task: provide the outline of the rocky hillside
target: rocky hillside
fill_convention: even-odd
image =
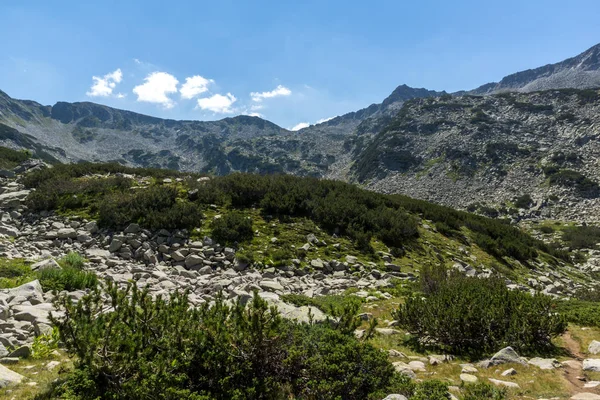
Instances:
[[[357,180],[378,191],[389,193],[402,193],[440,203],[473,210],[484,209],[492,215],[503,214],[553,219],[598,221],[600,170],[596,162],[600,148],[597,140],[600,133],[600,90],[569,90],[565,89],[530,93],[511,93],[481,97],[476,96],[444,97],[409,101],[389,125],[383,130],[361,151],[356,151],[356,161],[352,167],[352,174]],[[491,206],[496,210],[489,210],[481,205]],[[528,200],[516,204],[521,197]]]
[[[576,56],[554,64],[550,64],[537,68],[519,72],[506,76],[499,82],[494,82],[483,85],[478,88],[468,92],[469,94],[480,95],[490,94],[511,91],[528,92],[552,89],[571,88],[583,89],[600,87],[600,43]]]

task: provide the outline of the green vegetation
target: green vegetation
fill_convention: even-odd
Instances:
[[[505,282],[499,278],[482,279],[470,277],[454,272],[447,274],[444,268],[439,267],[431,269],[427,268],[420,273],[423,293],[407,298],[394,315],[401,327],[411,333],[419,343],[441,348],[456,354],[466,354],[478,356],[496,351],[500,348],[510,346],[523,352],[532,353],[547,351],[553,348],[552,338],[564,332],[567,326],[565,319],[554,311],[555,305],[552,299],[544,295],[535,295],[507,289]]]
[[[563,229],[562,240],[572,249],[596,249],[598,244],[600,241],[600,227],[583,225],[585,226],[568,226]]]
[[[329,233],[349,237],[362,252],[372,252],[372,239],[379,240],[394,251],[418,240],[418,216],[440,226],[447,236],[464,237],[466,228],[472,241],[488,253],[498,258],[511,257],[523,262],[536,258],[540,251],[568,260],[566,253],[555,250],[505,221],[487,218],[399,195],[384,195],[364,190],[343,182],[279,175],[264,176],[247,174],[234,174],[197,182],[194,176],[161,170],[133,169],[114,164],[77,164],[60,166],[28,174],[25,178],[25,185],[37,188],[28,199],[28,206],[34,210],[57,210],[62,213],[82,215],[99,219],[100,225],[113,229],[123,229],[129,222],[136,222],[146,228],[189,229],[201,226],[203,214],[213,205],[229,210],[237,209],[246,214],[256,207],[264,218],[273,216],[284,222],[294,218],[307,218]],[[236,238],[229,235],[241,225],[226,226],[241,218],[226,216],[232,211],[226,211],[221,222],[215,221],[216,231],[226,234],[220,238],[225,242],[247,240],[250,236],[248,227]],[[127,174],[138,176],[150,176],[154,181],[144,186],[134,186],[137,182],[130,177],[116,174]],[[180,182],[162,183],[164,178],[181,178]],[[92,174],[111,174],[102,178]],[[284,261],[288,255],[281,254],[279,258]]]
[[[464,390],[463,400],[503,400],[507,398],[507,392],[506,388],[500,388],[484,382],[479,382],[474,384],[469,385],[465,385]]]
[[[122,290],[109,283],[107,290],[114,312],[99,312],[104,306],[101,291],[95,290],[75,304],[65,295],[57,302],[67,312],[64,320],[53,320],[68,351],[77,357],[74,370],[55,383],[45,398],[94,399],[100,398],[121,399],[144,398],[171,399],[259,399],[296,397],[310,399],[335,398],[354,399],[381,398],[383,391],[403,382],[387,359],[385,354],[372,346],[355,338],[352,332],[333,328],[329,325],[300,324],[284,320],[256,294],[246,308],[240,301],[229,307],[220,297],[214,305],[190,309],[186,294],[174,293],[167,299],[152,299],[146,291],[140,291],[134,285]]]
[[[533,204],[533,200],[531,196],[528,194],[524,194],[515,199],[514,202],[515,207],[523,209],[527,209],[528,208]]]
[[[243,242],[251,240],[253,236],[252,220],[240,212],[235,212],[235,211],[214,219],[211,224],[211,230],[212,238],[218,242],[224,244],[231,244]]]
[[[549,165],[543,168],[544,173],[548,178],[550,185],[560,185],[574,188],[581,196],[592,197],[597,195],[600,188],[597,182],[593,181],[582,174],[576,171],[568,169],[561,169],[554,165]]]
[[[573,299],[573,300],[558,302],[558,311],[565,316],[568,322],[574,323],[581,326],[592,327],[600,327],[600,301],[587,301]]]
[[[14,168],[31,157],[31,153],[25,150],[19,151],[0,146],[0,169],[10,169]]]
[[[39,280],[42,287],[45,291],[52,290],[66,290],[70,291],[96,287],[98,282],[96,275],[92,272],[82,271],[84,259],[79,254],[71,252],[66,256],[58,261],[61,269],[45,269],[38,271],[32,271],[30,265],[21,259],[10,260],[5,258],[0,258],[0,288],[10,288],[18,286],[37,279]]]

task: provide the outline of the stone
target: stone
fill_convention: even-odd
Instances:
[[[471,365],[463,365],[461,372],[462,373],[469,374],[473,374],[478,372],[477,368]]]
[[[529,360],[528,363],[531,365],[537,366],[541,369],[546,370],[551,370],[556,368],[560,368],[562,365],[558,360],[554,359],[545,359],[536,357]]]
[[[185,259],[185,265],[187,268],[191,268],[203,264],[203,258],[199,256],[194,254],[189,254]]]
[[[408,400],[407,397],[404,396],[399,394],[391,394],[387,396],[382,400]]]
[[[140,231],[140,227],[139,225],[135,223],[132,223],[128,225],[124,231],[124,233],[132,233],[134,234],[139,232]]]
[[[600,359],[585,359],[583,362],[583,371],[600,372]]]
[[[31,269],[35,271],[49,269],[61,269],[60,265],[53,259],[46,259],[48,260],[43,260],[38,262],[31,265]]]
[[[402,358],[406,358],[407,356],[403,353],[399,351],[394,349],[390,349],[389,351],[388,349],[388,356],[391,357]]]
[[[263,290],[273,292],[282,291],[285,289],[282,285],[275,281],[265,280],[261,280],[263,281],[260,281],[259,285]]]
[[[401,267],[395,264],[386,262],[384,265],[387,270],[395,272],[401,272]]]
[[[600,400],[600,395],[591,393],[580,393],[575,395],[570,398],[572,400]]]
[[[310,264],[312,268],[321,270],[324,268],[324,264],[322,260],[318,259],[314,259],[316,260],[311,260]]]
[[[108,250],[110,253],[114,253],[120,250],[123,244],[123,243],[121,240],[117,239],[113,239],[111,242]]]
[[[33,300],[37,304],[45,302],[44,301],[43,291],[39,281],[40,280],[34,280],[34,281],[24,284],[16,288],[10,289],[8,291],[9,295],[9,299],[17,298],[18,297],[22,297],[28,301],[32,302]]]
[[[502,372],[501,376],[509,376],[516,375],[517,373],[517,372],[513,367]]]
[[[402,334],[402,331],[390,328],[375,328],[375,331],[379,334],[383,336],[399,335]]]
[[[468,383],[475,383],[479,380],[478,379],[476,376],[469,374],[465,373],[461,373],[460,376],[461,381]]]
[[[497,365],[509,363],[516,363],[526,365],[526,362],[521,359],[520,357],[512,347],[506,347],[495,354],[490,360],[492,365]]]
[[[28,358],[31,354],[31,347],[27,345],[25,345],[16,349],[9,354],[8,357],[21,358]]]
[[[0,234],[1,234],[12,237],[16,237],[20,236],[20,232],[16,227],[5,225],[0,225]]]
[[[411,369],[409,365],[403,362],[397,361],[398,362],[393,362],[392,364],[397,372],[403,375],[407,376],[412,379],[416,379],[416,375],[414,371]]]
[[[7,368],[0,364],[0,389],[11,385],[20,383],[25,377]]]
[[[491,378],[488,378],[490,382],[491,382],[497,386],[501,386],[511,388],[518,388],[520,387],[517,383],[504,381]]]
[[[58,230],[57,233],[57,237],[60,239],[68,239],[66,238],[76,239],[77,237],[77,232],[75,229],[68,227],[70,228],[63,228]]]
[[[595,355],[600,354],[600,341],[593,340],[588,347],[588,352],[591,354]]]
[[[357,257],[349,255],[348,254],[345,258],[346,262],[349,264],[356,264],[357,262]]]
[[[57,367],[57,366],[61,364],[61,362],[59,361],[51,361],[47,363],[46,366],[45,366],[47,370],[51,371]]]

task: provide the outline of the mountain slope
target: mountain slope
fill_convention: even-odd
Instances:
[[[565,60],[561,62],[519,72],[506,76],[499,83],[494,82],[483,85],[469,92],[471,94],[481,95],[511,91],[517,91],[528,92],[552,89],[571,88],[583,89],[600,87],[600,44],[597,44],[579,55]]]
[[[389,125],[376,136],[357,156],[351,171],[355,179],[378,191],[404,194],[462,208],[477,208],[478,202],[516,216],[520,213],[545,218],[583,219],[589,221],[598,221],[600,169],[596,159],[600,153],[600,90],[554,90],[534,93],[508,93],[484,97],[470,96],[418,99],[408,102]],[[519,211],[513,203],[517,197],[530,195],[532,209]]]

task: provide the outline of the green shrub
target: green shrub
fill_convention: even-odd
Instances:
[[[92,272],[82,271],[76,268],[70,267],[66,267],[61,269],[45,269],[37,272],[36,274],[44,291],[52,290],[60,291],[64,290],[69,291],[88,289],[96,287],[98,283],[97,276]]]
[[[566,242],[569,247],[573,249],[582,249],[586,248],[593,249],[597,248],[597,244],[600,243],[600,227],[592,226],[572,226],[564,228],[562,240]]]
[[[53,327],[52,331],[48,333],[40,335],[35,337],[31,347],[31,354],[32,358],[37,359],[41,359],[48,358],[54,350],[58,349],[59,342],[60,338],[59,332],[57,327]]]
[[[526,209],[530,207],[533,202],[532,198],[529,194],[525,194],[515,199],[514,204],[517,208]]]
[[[65,256],[61,259],[57,261],[59,265],[64,268],[72,268],[80,270],[83,269],[85,261],[87,260],[78,253],[71,251]]]
[[[223,215],[219,218],[215,218],[211,223],[211,237],[221,244],[228,244],[241,243],[252,239],[254,234],[252,224],[252,220],[239,211],[233,211]]]
[[[437,380],[431,380],[423,382],[416,387],[414,394],[411,398],[411,400],[447,400],[451,398],[448,389],[448,384]]]
[[[488,383],[482,382],[477,382],[479,383],[465,385],[463,388],[463,400],[503,400],[507,399],[507,392],[506,388],[500,388]]]
[[[539,294],[533,296],[527,293],[507,289],[505,282],[498,278],[482,279],[464,276],[454,271],[448,277],[441,266],[430,272],[424,271],[426,276],[422,277],[425,293],[407,298],[394,315],[400,326],[408,331],[423,344],[431,345],[454,353],[478,355],[490,353],[507,346],[512,346],[520,351],[532,353],[552,349],[552,338],[564,332],[566,328],[566,319],[555,312],[555,302],[549,297]]]
[[[545,234],[550,234],[554,233],[554,229],[552,226],[544,225],[539,228],[540,232],[541,232]]]
[[[581,326],[594,327],[600,327],[600,302],[596,301],[577,300],[573,299],[573,300],[558,302],[558,308],[559,312],[564,315],[567,321]]]
[[[0,146],[0,168],[4,169],[8,169],[13,168],[17,166],[31,157],[31,152],[23,150],[15,150],[8,148]]]
[[[329,324],[317,325],[300,324],[283,319],[256,294],[246,307],[239,301],[231,306],[226,305],[224,299],[218,297],[212,306],[207,304],[190,309],[186,294],[172,293],[168,299],[155,298],[131,285],[123,291],[109,282],[106,290],[114,311],[106,313],[101,290],[95,290],[75,304],[66,296],[59,297],[56,304],[66,312],[64,318],[53,320],[68,351],[76,356],[73,371],[52,386],[50,398],[86,399],[119,399],[268,399],[285,398],[328,399],[341,398],[350,400],[363,399],[385,390],[399,381],[385,353],[364,342],[357,341],[353,334],[334,329]]]

